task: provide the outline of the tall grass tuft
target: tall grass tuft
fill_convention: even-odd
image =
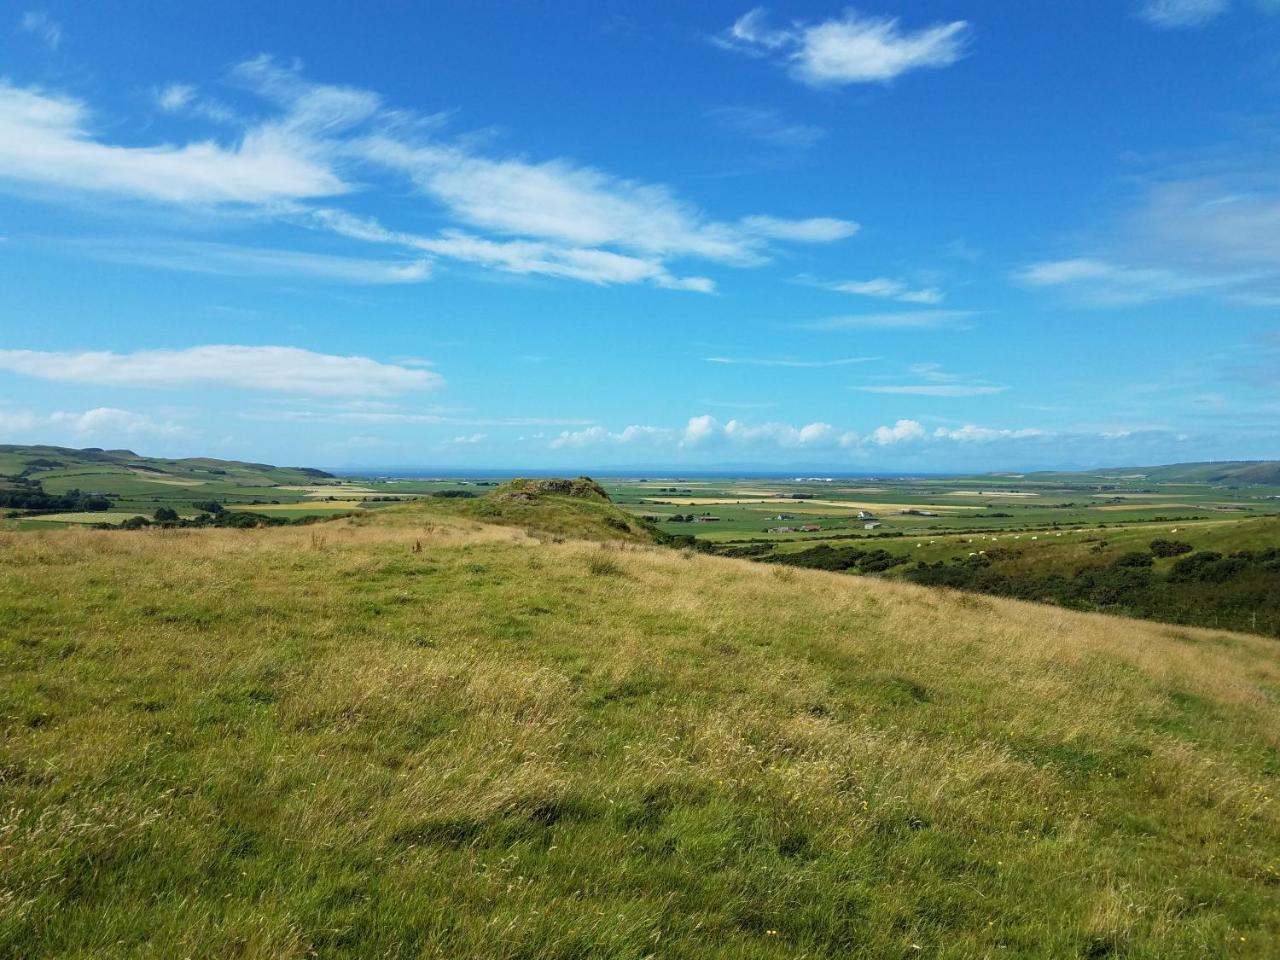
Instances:
[[[602,547],[592,552],[588,557],[586,563],[587,570],[591,575],[601,577],[613,577],[622,576],[624,572],[623,568],[613,558],[609,551]]]

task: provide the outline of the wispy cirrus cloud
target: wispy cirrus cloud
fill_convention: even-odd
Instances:
[[[738,365],[795,368],[815,368],[838,367],[867,363],[879,359],[878,357],[850,357],[819,360],[805,360],[790,358],[745,358],[714,356],[706,358],[707,362],[728,365]]]
[[[907,395],[950,398],[969,397],[997,394],[1008,390],[1008,386],[964,384],[903,384],[901,385],[879,385],[854,387],[854,389],[868,393],[896,395]]]
[[[799,324],[799,329],[832,331],[839,330],[927,330],[948,329],[963,330],[969,328],[968,320],[977,315],[975,311],[965,310],[917,310],[909,311],[845,315],[826,318]]]
[[[318,396],[379,396],[434,389],[443,385],[443,378],[432,370],[380,362],[366,357],[323,354],[294,347],[272,346],[211,345],[179,349],[144,350],[131,353],[104,351],[56,352],[24,350],[0,350],[0,370],[57,382],[124,387],[171,387],[212,386],[284,392]]]
[[[897,18],[864,16],[849,10],[841,18],[806,24],[798,21],[784,27],[771,27],[765,9],[757,6],[715,38],[717,45],[751,55],[780,60],[796,80],[815,87],[837,86],[858,83],[884,83],[915,69],[947,67],[965,56],[971,31],[967,21],[940,23],[917,30],[904,30]]]
[[[358,284],[400,284],[421,282],[430,278],[433,266],[429,259],[389,261],[330,255],[303,251],[176,239],[124,243],[104,239],[79,241],[71,245],[97,259],[187,272],[234,276],[301,277]]]
[[[864,280],[824,281],[801,277],[800,282],[837,292],[867,297],[893,300],[905,303],[932,305],[941,303],[945,297],[941,291],[933,287],[913,287],[903,280],[880,277]]]
[[[813,125],[788,121],[777,109],[741,106],[722,106],[707,110],[706,117],[723,129],[762,144],[782,150],[801,151],[814,147],[827,135],[824,129]]]
[[[19,21],[19,29],[37,37],[51,50],[55,51],[60,47],[63,37],[63,28],[61,23],[53,18],[46,12],[34,10],[25,12]]]
[[[867,393],[893,395],[905,395],[942,398],[976,397],[1001,393],[1009,389],[1005,386],[948,372],[938,363],[927,362],[908,365],[907,371],[916,380],[903,384],[885,384],[857,386],[852,389]]]
[[[439,120],[388,107],[374,91],[312,81],[264,56],[236,65],[227,78],[235,88],[273,105],[276,113],[247,122],[219,106],[216,116],[191,84],[175,83],[154,92],[158,108],[240,127],[234,137],[141,145],[110,142],[98,133],[99,122],[86,104],[70,95],[0,81],[0,183],[37,185],[37,199],[76,204],[87,194],[179,207],[187,211],[235,208],[275,222],[326,230],[363,243],[391,246],[435,260],[457,260],[508,273],[535,274],[602,284],[648,283],[671,289],[711,293],[714,281],[671,268],[674,261],[699,261],[741,269],[769,263],[778,244],[832,243],[855,234],[857,223],[831,215],[789,219],[756,212],[729,220],[713,218],[666,185],[635,180],[563,158],[538,160],[482,154],[467,137],[444,138]],[[358,182],[362,191],[409,188],[418,203],[447,222],[439,233],[429,235],[399,230],[331,204],[352,194]],[[226,253],[222,262],[246,268],[262,262],[260,253],[239,260]]]
[[[238,143],[227,147],[208,140],[178,146],[166,144],[139,147],[111,144],[95,139],[88,108],[77,99],[0,82],[0,179],[83,192],[102,193],[169,204],[264,204],[338,195],[351,189],[337,171],[319,155],[320,151],[299,124],[287,120],[263,125],[246,133]]]
[[[1142,0],[1138,8],[1138,16],[1150,24],[1162,29],[1176,29],[1203,26],[1226,12],[1230,5],[1229,0]]]
[[[1234,273],[1214,275],[1181,272],[1173,269],[1158,267],[1142,268],[1116,264],[1106,260],[1093,258],[1073,258],[1032,263],[1015,274],[1015,278],[1025,284],[1036,287],[1061,287],[1072,291],[1082,300],[1101,306],[1124,306],[1189,295],[1220,292],[1240,287],[1261,275]]]

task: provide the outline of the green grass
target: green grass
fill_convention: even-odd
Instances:
[[[1260,638],[1121,620],[814,571],[788,570],[661,548],[605,522],[615,508],[568,497],[527,504],[429,501],[305,528],[120,532],[71,530],[3,535],[0,563],[0,957],[744,957],[1266,957],[1280,952],[1280,647]]]

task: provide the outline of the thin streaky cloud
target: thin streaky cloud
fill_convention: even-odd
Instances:
[[[852,388],[861,392],[877,394],[906,395],[955,398],[960,397],[971,397],[996,394],[1009,390],[1008,386],[984,385],[947,384],[931,383],[925,384],[891,385],[877,386],[861,386]]]
[[[1230,5],[1229,0],[1143,0],[1138,9],[1138,16],[1153,26],[1163,29],[1179,29],[1203,26],[1226,12]]]
[[[827,131],[814,125],[788,121],[775,109],[740,106],[724,106],[709,109],[704,115],[723,130],[782,150],[799,151],[812,148],[827,135]]]
[[[878,357],[853,357],[824,360],[803,360],[788,358],[741,358],[714,356],[706,358],[706,362],[729,365],[743,365],[773,367],[810,368],[839,367],[870,362],[881,359]]]
[[[923,305],[935,305],[943,302],[944,294],[935,287],[924,287],[914,288],[903,280],[884,277],[876,277],[867,280],[825,281],[800,281],[835,292]]]
[[[952,329],[961,330],[970,329],[966,321],[978,314],[974,310],[927,310],[835,316],[797,325],[800,329],[833,331],[838,330],[900,329],[907,330]]]
[[[439,388],[445,382],[437,372],[385,363],[362,356],[338,356],[287,346],[255,346],[220,344],[177,349],[142,350],[137,352],[0,350],[0,370],[55,382],[130,387],[174,387],[217,386],[263,391],[280,391],[317,396],[380,396]]]
[[[19,21],[19,28],[23,31],[38,37],[50,50],[56,51],[60,46],[63,36],[63,28],[61,23],[50,17],[48,13],[41,11],[27,11]]]
[[[178,240],[143,243],[124,243],[107,240],[91,240],[71,244],[93,258],[111,262],[195,273],[232,276],[296,277],[360,284],[394,284],[417,283],[430,279],[433,264],[427,259],[389,261],[339,256],[301,251],[236,245],[212,242]]]

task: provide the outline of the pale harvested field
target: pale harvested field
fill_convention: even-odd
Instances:
[[[160,485],[185,487],[202,485],[207,481],[199,479],[185,479],[169,477],[158,477],[147,470],[129,469],[129,473],[147,482]]]
[[[302,492],[312,496],[328,496],[359,493],[364,494],[372,494],[378,492],[369,487],[343,484],[333,484],[331,485],[280,485],[278,489],[294,492]]]
[[[1093,508],[1102,511],[1125,511],[1139,509],[1176,509],[1189,508],[1194,506],[1186,503],[1168,502],[1145,502],[1130,504],[1117,504],[1103,505]]]
[[[806,508],[818,506],[828,509],[863,510],[870,512],[889,512],[910,509],[923,509],[941,511],[955,511],[969,509],[964,506],[951,504],[899,503],[884,503],[821,499],[790,500],[781,498],[675,497],[646,498],[646,502],[688,506],[715,505],[736,505],[753,506],[760,505],[776,508],[778,512],[796,512]]]
[[[329,502],[315,502],[307,501],[296,503],[266,504],[242,504],[228,505],[229,510],[252,512],[265,512],[298,510],[317,511],[342,511],[357,508],[362,504],[362,500],[349,499]]]
[[[1027,491],[1021,492],[999,491],[960,490],[947,492],[943,495],[950,496],[980,497],[989,499],[1006,498],[1035,498],[1040,497],[1041,493]]]
[[[33,516],[28,519],[44,521],[52,521],[65,523],[88,524],[104,523],[117,525],[137,515],[150,516],[144,513],[79,511]],[[194,513],[188,512],[179,516],[192,517]]]

